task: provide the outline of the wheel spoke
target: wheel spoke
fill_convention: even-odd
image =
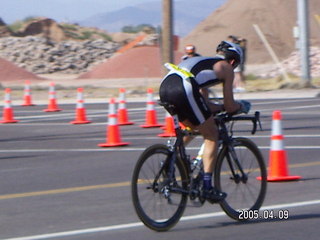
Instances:
[[[217,188],[222,191],[227,193],[227,197],[221,204],[221,206],[226,213],[231,217],[239,221],[239,210],[246,209],[259,209],[263,202],[266,191],[266,182],[264,177],[262,181],[256,180],[260,176],[266,176],[266,171],[263,159],[261,153],[254,143],[247,139],[243,138],[238,138],[234,141],[238,142],[234,146],[234,150],[241,167],[242,172],[231,157],[231,161],[235,174],[234,176],[230,170],[230,166],[227,160],[228,153],[227,149],[223,149],[217,161],[215,181]]]
[[[185,189],[187,185],[187,174],[184,167],[180,161],[176,161],[174,175],[175,177],[172,182],[168,181],[168,176],[165,169],[163,167],[164,162],[167,160],[170,153],[166,146],[157,144],[149,148],[143,153],[138,161],[133,174],[132,183],[132,198],[135,209],[139,217],[146,226],[157,231],[164,231],[174,226],[180,218],[186,206],[187,196],[178,192],[177,186]],[[164,172],[159,174],[159,170]],[[175,191],[171,191],[174,186]],[[158,179],[154,182],[157,175]]]

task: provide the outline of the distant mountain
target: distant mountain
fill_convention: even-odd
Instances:
[[[162,21],[162,1],[155,2],[154,1],[130,7],[126,7],[116,11],[97,14],[83,20],[78,21],[79,24],[85,26],[94,26],[110,32],[117,32],[121,31],[122,27],[130,25],[150,24],[156,27],[161,25]],[[198,1],[183,0],[179,1],[174,1],[174,33],[180,36],[185,36],[199,23],[209,15],[217,8],[228,0],[196,0]]]
[[[106,11],[110,11],[124,7],[128,5],[133,5],[128,2],[137,1],[135,0],[121,0],[116,2],[112,0],[0,0],[1,5],[0,12],[0,16],[7,24],[11,24],[16,21],[25,19],[27,17],[37,17],[41,16],[51,18],[58,22],[63,21],[73,22],[78,20],[87,18],[95,14],[100,13]],[[140,1],[149,1],[147,0],[137,0]]]
[[[95,26],[101,29],[106,30],[110,32],[119,32],[123,26],[132,25],[136,25],[144,23],[149,24],[154,26],[158,26],[161,18],[157,11],[152,10],[148,11],[141,9],[137,7],[126,7],[116,11],[103,14],[98,14],[85,20],[79,22],[79,25],[84,26]]]

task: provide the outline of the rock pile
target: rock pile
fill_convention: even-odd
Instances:
[[[36,36],[28,36],[26,37],[6,37],[0,38],[0,58],[3,58],[26,70],[35,74],[48,74],[52,73],[75,74],[82,74],[89,71],[109,58],[125,43],[104,40],[104,39],[80,41],[69,40],[57,42]],[[300,51],[295,51],[285,60],[282,63],[286,71],[297,76],[301,76]],[[312,77],[320,77],[320,47],[310,47],[310,54],[311,73]],[[257,74],[261,77],[269,78],[281,75],[280,69],[276,67],[269,72]],[[140,45],[154,45],[158,36],[150,34]]]
[[[301,76],[301,72],[300,53],[299,51],[294,51],[287,59],[282,62],[282,64],[285,70],[289,73],[297,76]],[[310,64],[311,70],[310,72],[312,77],[320,77],[320,48],[318,47],[311,47],[309,52],[310,60]],[[275,77],[281,75],[281,72],[279,68],[275,68],[269,72],[265,74],[262,74],[261,77]]]
[[[70,41],[54,42],[44,38],[32,36],[22,37],[24,38],[10,37],[0,38],[0,57],[4,58],[27,70],[36,74],[60,73],[77,74],[85,72],[93,65],[100,63],[111,56],[121,45],[121,43],[117,43],[100,39],[98,40],[76,41]]]

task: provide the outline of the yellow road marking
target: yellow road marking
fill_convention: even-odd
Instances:
[[[290,167],[293,168],[303,167],[314,166],[320,165],[320,162],[309,162],[307,163],[292,164],[291,163]]]
[[[87,186],[68,188],[57,189],[42,191],[31,192],[12,194],[0,195],[0,200],[9,199],[21,198],[37,196],[49,195],[65,193],[77,192],[84,191],[101,189],[112,188],[129,186],[132,184],[129,182],[120,182],[118,183],[105,184],[97,185]],[[307,167],[320,165],[320,162],[309,162],[307,163],[292,164],[291,163],[290,168],[294,168]]]
[[[78,187],[58,189],[57,189],[42,191],[33,192],[21,193],[14,194],[0,195],[0,200],[7,199],[20,198],[36,196],[48,195],[66,193],[84,191],[101,189],[128,186],[132,183],[128,182],[118,182],[120,183],[107,184],[97,185]]]

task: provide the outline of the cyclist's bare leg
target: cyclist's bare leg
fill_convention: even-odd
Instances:
[[[198,126],[195,126],[192,124],[187,120],[183,121],[183,124],[188,127],[189,127],[194,130],[199,130],[202,135],[204,139],[205,148],[204,149],[203,156],[204,172],[211,173],[213,173],[215,161],[217,154],[218,131],[216,124],[214,120],[213,116],[209,117],[205,122]],[[185,145],[189,143],[194,137],[190,136],[186,136],[185,138],[184,136],[184,141]]]
[[[213,116],[209,117],[204,123],[198,126],[198,128],[200,132],[204,138],[204,143],[205,145],[203,155],[204,172],[207,173],[212,173],[214,169],[214,166],[217,154],[218,130],[215,122]]]
[[[218,145],[218,138],[219,132],[213,116],[210,116],[205,122],[198,126],[199,131],[203,135],[204,139],[204,150],[202,158],[203,158],[204,173],[203,182],[204,183],[203,188],[202,196],[210,202],[213,203],[221,201],[225,199],[226,194],[216,190],[212,185],[212,174],[214,170],[215,162],[217,157]]]
[[[196,130],[195,129],[199,130],[202,135],[204,139],[204,150],[202,158],[203,160],[204,172],[203,181],[204,183],[203,188],[203,192],[201,193],[202,197],[208,200],[209,202],[214,203],[224,200],[226,196],[226,194],[218,191],[214,189],[211,183],[212,181],[212,175],[214,168],[215,162],[217,157],[218,143],[218,135],[219,133],[213,116],[210,116],[205,122],[200,125],[196,127],[187,120],[182,123],[189,128]],[[183,139],[187,142],[193,139],[189,138],[190,139]]]
[[[184,126],[188,128],[192,131],[197,129],[198,128],[189,121],[188,120],[184,120],[182,123]],[[191,136],[187,135],[185,137],[184,135],[183,141],[185,146],[189,144],[195,137],[196,136],[189,135]]]

